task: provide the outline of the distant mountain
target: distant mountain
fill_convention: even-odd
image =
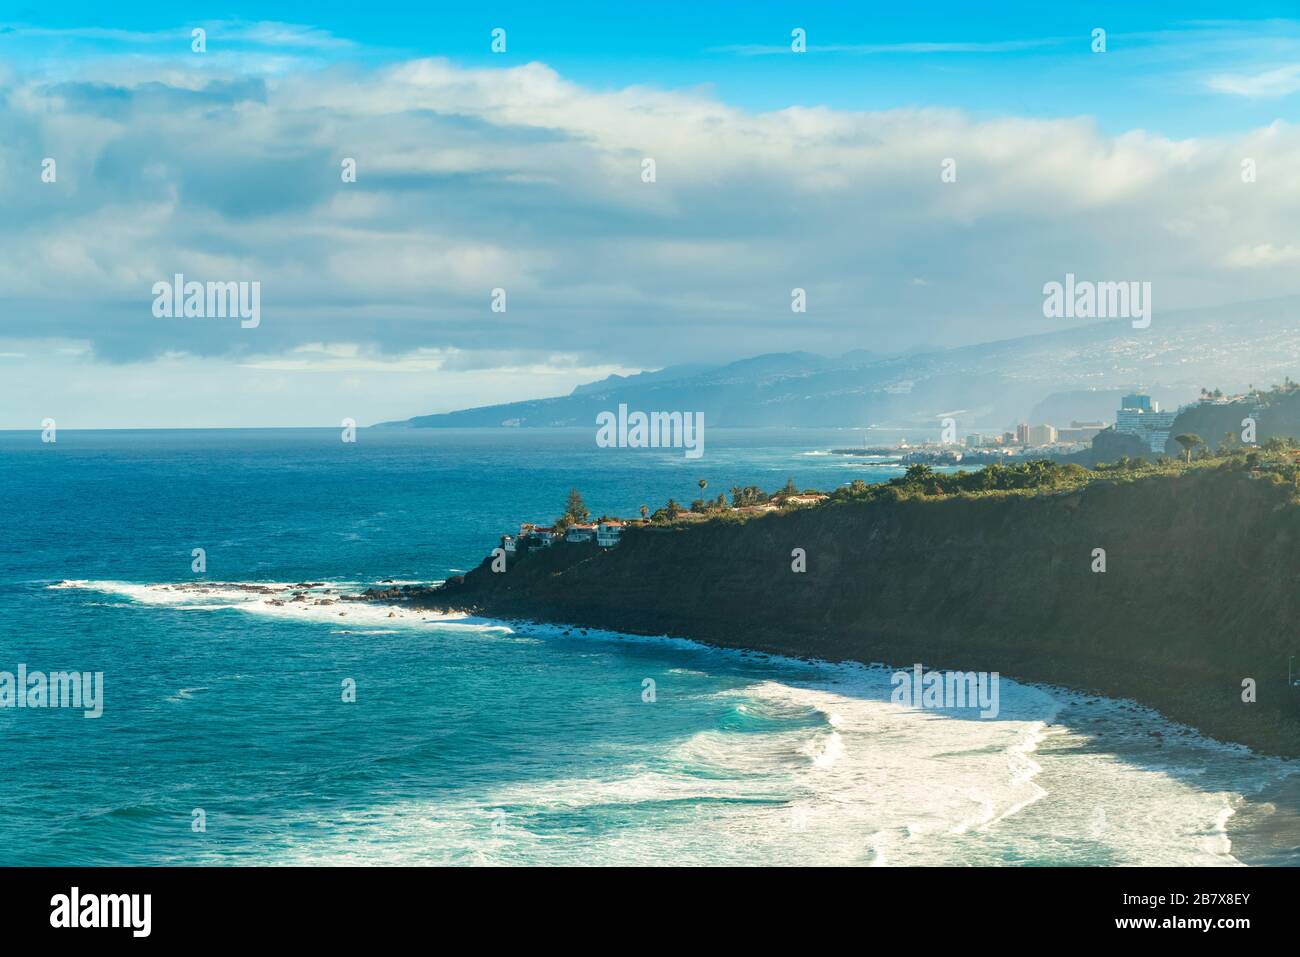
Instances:
[[[717,368],[717,365],[701,364],[681,364],[654,371],[643,372],[627,376],[613,374],[602,380],[577,386],[571,391],[571,396],[605,392],[619,388],[674,381],[699,375]]]
[[[942,416],[953,415],[963,430],[1001,430],[1030,418],[1067,426],[1070,419],[1112,418],[1118,393],[1141,387],[1171,407],[1195,398],[1202,387],[1236,390],[1279,382],[1300,370],[1300,297],[1155,316],[1150,329],[1134,330],[1128,321],[1111,321],[985,344],[884,356],[859,350],[832,358],[801,352],[760,355],[724,365],[683,365],[630,376],[614,376],[575,388],[570,395],[416,417],[402,422],[380,423],[385,427],[539,427],[594,426],[597,414],[625,403],[633,410],[702,412],[709,427],[933,427]]]

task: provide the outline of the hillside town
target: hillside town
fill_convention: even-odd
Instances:
[[[1025,422],[999,434],[971,431],[960,438],[914,443],[904,439],[893,446],[831,449],[831,453],[879,459],[906,467],[909,475],[935,467],[999,465],[1024,472],[1045,464],[1078,464],[1082,456],[1114,449],[1097,445],[1100,436],[1112,441],[1125,436],[1132,453],[1117,456],[1122,462],[1141,461],[1144,449],[1155,462],[1167,458],[1171,436],[1182,446],[1190,463],[1192,445],[1199,447],[1199,454],[1209,454],[1212,446],[1197,435],[1173,435],[1177,419],[1184,413],[1220,408],[1232,423],[1258,415],[1273,394],[1293,399],[1300,387],[1289,379],[1270,394],[1253,389],[1237,395],[1203,389],[1199,400],[1176,410],[1166,410],[1146,392],[1123,394],[1112,421],[1071,421],[1068,426]],[[644,525],[702,521],[725,515],[740,518],[817,504],[833,496],[814,489],[799,489],[792,480],[774,494],[755,486],[737,487],[711,498],[697,498],[687,508],[672,499],[654,512],[642,505],[639,519],[605,515],[593,520],[578,491],[572,488],[564,514],[552,524],[522,522],[517,533],[500,535],[500,551],[511,556],[564,543],[570,545],[594,544],[604,550],[618,545],[626,528]],[[1219,443],[1220,450],[1237,442],[1231,434]],[[702,494],[709,483],[701,478],[699,485]],[[861,493],[859,480],[850,491]]]
[[[904,438],[891,447],[873,447],[831,450],[837,454],[874,456],[900,460],[903,465],[920,464],[944,466],[1001,464],[1033,458],[1074,456],[1088,451],[1097,437],[1105,433],[1136,438],[1155,457],[1165,454],[1177,417],[1182,409],[1166,410],[1147,393],[1135,392],[1123,396],[1112,421],[1071,421],[1067,427],[1049,423],[1020,422],[1014,430],[997,433],[978,431],[967,432],[960,440],[911,442]],[[1243,417],[1249,415],[1260,401],[1256,392],[1231,395],[1203,390],[1200,400],[1193,404],[1223,406],[1241,404]]]

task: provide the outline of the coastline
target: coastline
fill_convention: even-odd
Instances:
[[[1112,681],[1071,682],[1066,674],[1008,665],[1004,658],[996,669],[977,659],[964,656],[957,660],[908,655],[828,656],[811,653],[796,641],[729,639],[670,631],[639,630],[625,626],[613,628],[595,618],[572,620],[494,611],[492,606],[464,606],[437,600],[434,593],[409,599],[414,606],[452,616],[460,615],[502,622],[508,625],[528,625],[601,632],[611,635],[628,635],[639,639],[681,641],[712,648],[779,658],[815,665],[878,667],[893,671],[911,669],[918,661],[928,670],[997,670],[1002,677],[1026,686],[1084,697],[1099,697],[1119,705],[1143,709],[1180,728],[1184,728],[1211,744],[1228,748],[1240,748],[1260,756],[1300,759],[1300,740],[1277,733],[1276,729],[1268,728],[1255,735],[1248,729],[1237,729],[1236,733],[1224,734],[1221,723],[1189,720],[1186,711],[1175,712],[1141,689],[1140,684],[1124,683],[1118,686],[1135,689],[1129,692],[1116,690],[1116,676],[1096,675]],[[913,646],[919,651],[924,641]]]
[[[483,608],[459,607],[432,600],[438,588],[407,598],[412,607],[435,611],[453,621],[461,618],[482,623],[496,623],[512,628],[543,628],[564,636],[572,634],[612,641],[627,640],[681,644],[819,667],[834,668],[848,666],[893,672],[910,671],[918,662],[928,671],[968,670],[958,666],[927,660],[909,661],[870,660],[854,657],[821,657],[805,653],[792,645],[746,644],[724,643],[683,634],[642,632],[609,628],[589,622],[497,615]],[[1192,723],[1183,721],[1136,697],[1114,695],[1098,689],[1027,677],[1021,674],[999,671],[1002,678],[1062,699],[1075,698],[1082,699],[1097,698],[1122,709],[1143,712],[1170,724],[1181,737],[1195,735],[1202,744],[1266,757],[1291,758],[1300,757],[1300,753],[1274,753],[1259,749],[1246,742],[1219,738]]]
[[[1064,494],[954,497],[879,503],[831,503],[737,522],[718,520],[629,529],[615,548],[565,542],[512,559],[504,575],[492,571],[490,560],[441,586],[404,596],[419,606],[645,635],[667,634],[719,647],[751,650],[795,658],[993,671],[1023,681],[1138,702],[1217,741],[1246,745],[1260,754],[1300,757],[1300,694],[1285,681],[1292,622],[1300,618],[1300,601],[1286,584],[1300,576],[1300,513],[1288,487],[1238,472],[1214,471],[1095,484]],[[1106,543],[1110,564],[1107,574],[1094,574],[1089,559],[1098,542]],[[807,574],[791,571],[792,546],[807,551]],[[1254,702],[1242,691],[1248,681],[1257,689]]]
[[[1223,809],[1207,811],[1204,797],[1195,805],[1205,831],[1189,833],[1205,863],[1268,863],[1284,860],[1300,839],[1300,824],[1287,813],[1276,814],[1268,802],[1270,795],[1289,795],[1298,784],[1293,769],[1239,745],[1215,740],[1131,700],[1095,698],[1067,687],[1024,681],[1005,675],[1003,712],[988,728],[1003,739],[999,747],[1006,760],[1000,798],[993,807],[973,807],[952,825],[954,834],[983,830],[1015,817],[1017,830],[1039,826],[1049,817],[1058,827],[1063,809],[1058,799],[1036,808],[1046,797],[1071,793],[1091,760],[1113,769],[1116,759],[1140,775],[1133,784],[1163,775],[1204,795],[1222,795]],[[137,603],[196,611],[235,609],[247,614],[315,623],[341,634],[397,636],[439,626],[532,641],[607,644],[619,658],[637,659],[616,650],[619,644],[660,645],[685,654],[723,652],[724,672],[763,673],[769,668],[795,669],[777,681],[796,692],[800,701],[822,711],[819,752],[804,755],[814,764],[839,762],[838,732],[848,733],[836,713],[859,714],[864,704],[900,715],[892,733],[933,740],[936,712],[888,703],[888,662],[783,655],[769,650],[713,644],[678,635],[626,633],[568,622],[478,616],[473,609],[447,609],[431,616],[428,603],[438,588],[414,583],[392,589],[407,597],[378,597],[361,582],[319,582],[320,593],[341,596],[333,606],[283,602],[299,585],[263,582],[196,582],[149,584],[101,581],[65,581],[45,586],[119,594]],[[907,851],[882,834],[872,845],[873,863],[891,863]],[[877,725],[856,720],[853,764],[859,766]],[[1092,830],[1119,824],[1113,817],[1110,822],[1081,820],[1079,840],[1100,839]],[[1202,762],[1235,769],[1233,775],[1200,780]],[[943,708],[943,717],[971,728],[985,724]],[[715,670],[688,658],[678,667]],[[963,753],[945,742],[937,752]]]

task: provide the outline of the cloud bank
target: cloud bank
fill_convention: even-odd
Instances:
[[[0,199],[7,225],[0,235],[0,334],[10,358],[44,353],[30,342],[75,344],[83,367],[104,370],[165,360],[286,376],[318,372],[369,376],[441,369],[558,369],[557,388],[616,371],[790,349],[830,352],[954,345],[1049,331],[1041,312],[1042,284],[1065,276],[1152,282],[1157,311],[1295,294],[1296,224],[1300,219],[1300,129],[1283,121],[1232,137],[1174,140],[1140,131],[1104,136],[1090,119],[985,118],[931,107],[864,114],[805,106],[755,114],[718,101],[706,89],[585,88],[540,62],[489,70],[436,59],[323,66],[270,47],[254,66],[249,53],[91,58],[69,71],[18,67],[0,76]],[[150,288],[177,273],[199,280],[261,282],[263,320],[255,331],[216,319],[154,319]],[[244,24],[242,36],[314,51],[340,41],[304,27]],[[437,410],[388,404],[374,415],[389,418]],[[807,313],[790,312],[794,287],[807,290]],[[44,159],[56,162],[56,182],[41,182]],[[506,290],[506,311],[491,311],[494,289]],[[343,182],[342,163],[356,163],[356,182]],[[955,183],[940,177],[946,160],[955,163]],[[644,180],[645,159],[654,159],[655,180]]]

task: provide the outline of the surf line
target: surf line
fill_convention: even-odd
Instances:
[[[980,708],[980,718],[996,718],[1000,710],[999,672],[924,671],[922,664],[915,663],[911,672],[897,671],[891,677],[892,690],[891,699],[893,703],[918,709],[939,709]]]

